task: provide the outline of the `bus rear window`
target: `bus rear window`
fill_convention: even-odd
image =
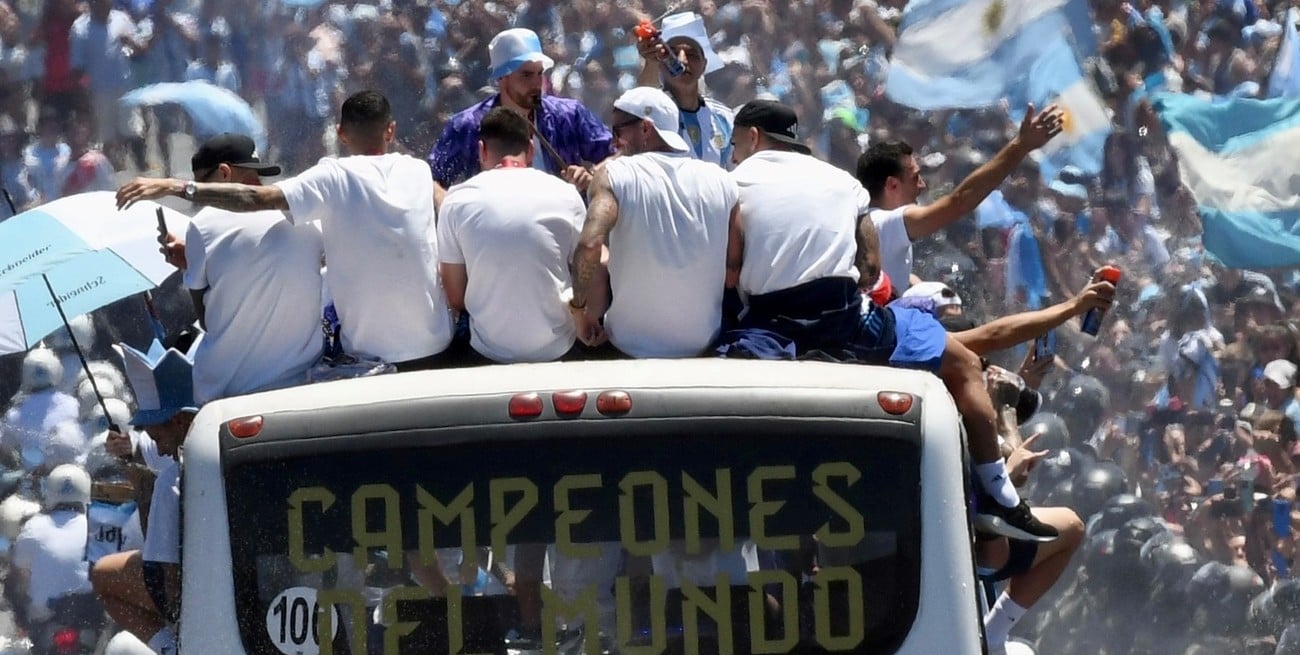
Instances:
[[[237,612],[245,650],[251,653],[306,655],[318,653],[890,653],[898,648],[915,618],[919,586],[920,443],[896,423],[861,421],[737,421],[672,421],[628,431],[633,422],[606,423],[604,435],[572,428],[538,437],[542,425],[497,427],[484,438],[443,444],[434,431],[414,440],[373,434],[331,439],[329,450],[307,457],[277,457],[276,443],[266,443],[251,457],[232,458],[226,473]]]

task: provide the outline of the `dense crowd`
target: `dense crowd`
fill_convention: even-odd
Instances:
[[[1056,179],[1040,179],[1030,157],[1005,186],[966,217],[915,243],[912,273],[935,286],[932,308],[951,315],[958,299],[968,327],[1072,299],[1102,264],[1117,264],[1125,274],[1099,337],[1082,334],[1073,321],[1057,328],[1057,358],[1042,378],[1043,409],[1024,426],[1050,454],[1030,477],[1027,494],[1038,506],[1071,506],[1088,525],[1082,544],[1056,589],[1013,634],[1036,641],[1042,653],[1299,653],[1300,588],[1295,583],[1295,499],[1300,461],[1297,365],[1300,361],[1300,278],[1295,270],[1244,271],[1221,267],[1203,250],[1196,204],[1180,183],[1176,160],[1146,99],[1146,84],[1157,74],[1167,90],[1218,96],[1266,97],[1283,38],[1287,2],[1236,0],[1091,2],[1100,49],[1088,70],[1113,116],[1099,175],[1064,169]],[[608,125],[617,97],[639,85],[644,61],[631,30],[639,20],[672,11],[697,11],[720,63],[704,80],[708,96],[731,110],[756,97],[780,100],[800,118],[795,137],[817,157],[852,173],[867,146],[901,140],[911,145],[931,199],[939,198],[996,155],[1018,130],[1003,108],[922,112],[896,104],[884,93],[891,47],[906,1],[838,0],[673,3],[539,0],[337,3],[294,8],[262,0],[224,1],[0,2],[0,177],[19,210],[74,192],[115,188],[114,171],[174,173],[167,147],[152,162],[147,140],[185,131],[185,116],[167,110],[124,112],[115,100],[133,88],[156,82],[206,80],[237,92],[266,117],[272,159],[291,176],[341,148],[334,131],[343,99],[364,89],[377,89],[391,102],[396,148],[424,159],[457,113],[497,93],[488,42],[511,26],[532,29],[553,64],[541,80],[547,94],[576,99]],[[93,16],[118,40],[109,57],[85,56]],[[1023,349],[988,356],[1013,371],[1019,368]],[[76,369],[64,350],[65,391],[76,398]],[[80,406],[64,410],[90,422],[95,409],[83,390]]]

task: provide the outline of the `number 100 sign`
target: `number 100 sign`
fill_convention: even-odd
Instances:
[[[317,590],[310,587],[292,587],[279,593],[269,606],[266,617],[266,627],[269,638],[279,651],[285,655],[320,655],[320,646],[317,637],[317,633],[320,614],[317,602]],[[331,640],[337,633],[340,622],[337,617],[331,624]]]

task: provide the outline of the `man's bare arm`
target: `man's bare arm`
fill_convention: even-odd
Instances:
[[[873,221],[868,214],[858,216],[856,233],[857,251],[855,264],[859,272],[859,287],[869,289],[875,285],[881,271],[879,234]]]
[[[574,304],[579,306],[586,305],[589,296],[599,292],[592,288],[592,282],[597,278],[601,262],[602,249],[607,245],[609,235],[616,223],[619,209],[618,202],[612,191],[606,171],[603,166],[599,166],[596,170],[589,188],[589,201],[587,215],[574,257]]]
[[[743,224],[739,203],[732,208],[729,226],[729,233],[726,260],[726,277],[725,288],[737,288],[743,264],[744,244]]]
[[[440,263],[439,267],[442,284],[449,306],[460,313],[465,310],[465,296],[468,280],[467,267],[463,264]]]
[[[1095,281],[1074,297],[1045,309],[1015,314],[998,319],[974,329],[958,332],[952,336],[976,354],[982,355],[1012,347],[1037,337],[1094,307],[1109,307],[1115,292],[1114,286],[1107,282]]]
[[[966,177],[952,192],[927,206],[914,205],[905,210],[904,221],[909,238],[913,241],[926,237],[946,227],[972,211],[999,186],[1032,151],[1040,147],[1061,131],[1062,111],[1054,104],[1035,114],[1031,105],[1021,124],[1019,133],[991,159]]]
[[[286,211],[290,209],[282,190],[276,186],[254,186],[230,183],[197,183],[192,201],[199,204],[237,212],[248,212],[264,210],[279,210]],[[188,182],[175,179],[137,178],[119,188],[116,199],[118,208],[123,209],[141,200],[151,200],[169,196],[184,197]]]

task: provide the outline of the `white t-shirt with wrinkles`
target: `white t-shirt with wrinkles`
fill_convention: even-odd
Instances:
[[[691,158],[686,154],[652,152],[606,160],[605,166],[619,209],[618,220],[609,237],[609,272],[613,298],[604,321],[611,343],[626,354],[640,358],[697,356],[714,341],[720,328],[730,214],[738,199],[738,189],[727,172],[718,166]]]
[[[479,353],[499,363],[552,361],[564,355],[575,342],[575,333],[566,303],[572,284],[569,266],[587,212],[582,198],[573,186],[552,175],[530,168],[500,168],[482,172],[449,190],[442,204],[438,227],[439,257],[442,263],[465,265],[468,277],[464,306],[470,315],[471,345]]]
[[[912,272],[913,254],[912,242],[907,232],[904,216],[905,210],[913,205],[907,205],[890,210],[872,208],[870,214],[879,234],[881,267],[889,277],[893,288],[900,295],[910,287],[910,277]]]
[[[740,290],[747,295],[759,295],[791,288],[817,279],[843,277],[858,281],[859,273],[855,265],[857,217],[867,215],[871,197],[858,181],[845,171],[805,154],[766,149],[750,156],[731,172],[739,188],[744,239],[744,259],[740,276]]]
[[[414,360],[443,352],[452,338],[452,323],[437,269],[437,243],[433,199],[433,182],[427,163],[403,154],[323,158],[316,166],[291,179],[275,183],[284,193],[295,224],[320,220],[327,262],[327,280],[341,323],[343,348],[350,354],[396,362]]]
[[[164,466],[158,472],[151,498],[148,524],[141,554],[143,561],[176,564],[180,564],[180,490],[179,486],[180,466],[174,459]]]
[[[206,335],[195,354],[194,389],[196,402],[201,404],[220,398],[305,382],[306,371],[319,358],[322,349],[320,292],[321,286],[320,264],[323,248],[320,231],[312,225],[295,225],[286,221],[283,213],[276,211],[238,213],[207,207],[193,218],[187,233],[185,287],[194,290],[208,289],[204,296]]]

